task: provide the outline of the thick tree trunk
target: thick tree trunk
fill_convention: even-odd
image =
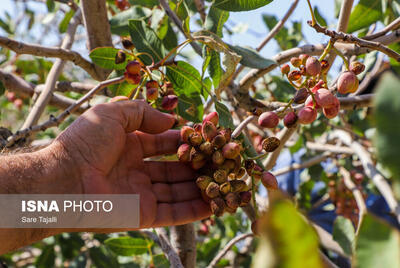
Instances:
[[[174,226],[170,228],[171,242],[172,246],[175,248],[178,253],[184,267],[187,268],[195,268],[196,264],[196,242],[195,235],[196,237],[194,225],[193,223],[178,226]]]
[[[107,15],[106,0],[81,0],[81,6],[83,14],[85,28],[86,28],[88,39],[88,43],[87,45],[89,50],[92,50],[98,47],[113,46],[112,43],[111,32],[109,23]],[[104,79],[109,75],[110,71],[97,67],[95,68],[100,77]]]

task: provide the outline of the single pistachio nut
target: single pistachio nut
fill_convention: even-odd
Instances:
[[[220,194],[219,189],[219,185],[217,183],[213,182],[209,183],[206,189],[206,195],[210,198],[214,198],[219,196]]]
[[[206,190],[207,186],[213,181],[211,177],[203,175],[201,176],[196,179],[196,183],[199,189],[200,188],[202,190]]]
[[[219,184],[221,184],[227,181],[227,173],[226,171],[222,169],[219,169],[215,171],[213,175],[214,180]]]

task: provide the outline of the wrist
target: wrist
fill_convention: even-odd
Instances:
[[[64,145],[60,142],[56,140],[49,146],[39,151],[35,152],[45,168],[42,174],[43,176],[35,186],[40,189],[40,193],[47,194],[78,194],[82,193],[82,188],[81,183],[79,166],[76,162],[70,155]]]

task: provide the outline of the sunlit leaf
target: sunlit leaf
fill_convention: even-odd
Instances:
[[[46,5],[49,12],[53,12],[55,7],[55,5],[54,0],[46,0]]]
[[[223,74],[223,70],[221,66],[221,62],[220,55],[218,52],[212,51],[210,53],[210,63],[208,67],[208,70],[213,81],[214,88],[216,88],[219,86],[221,78]]]
[[[220,37],[224,36],[223,35],[223,27],[226,21],[228,20],[229,16],[229,12],[225,11],[222,10],[217,8],[216,9],[214,5],[212,6],[211,6],[207,15],[206,20],[204,25],[204,29],[212,32],[216,34]]]
[[[319,25],[320,24],[322,26],[327,26],[327,23],[323,16],[321,14],[317,6],[316,8],[315,6],[314,10],[314,14],[316,19]]]
[[[144,253],[148,252],[149,248],[149,246],[151,246],[147,240],[139,238],[133,238],[131,237],[128,236],[124,237],[110,238],[105,241],[105,245],[109,247],[114,253],[120,256],[128,256],[144,254]]]
[[[360,0],[358,4],[354,8],[351,14],[347,31],[351,33],[352,32],[356,31],[369,26],[382,18],[381,7],[381,0]]]
[[[277,63],[273,60],[265,58],[259,54],[256,50],[253,49],[248,47],[234,46],[229,45],[230,48],[239,55],[243,57],[242,58],[240,62],[243,65],[251,68],[262,69],[266,68],[272,65],[276,64]]]
[[[215,0],[214,4],[216,8],[217,8],[229,11],[246,11],[256,9],[266,5],[272,2],[274,0]]]
[[[132,41],[134,44],[138,52],[146,53],[146,55],[140,56],[141,60],[146,64],[151,64],[153,59],[155,63],[163,59],[166,53],[162,42],[154,31],[154,30],[146,25],[145,21],[137,20],[129,20],[129,30],[131,37]]]
[[[109,47],[98,47],[100,48],[96,48],[90,52],[89,56],[93,62],[94,63],[99,66],[103,68],[113,70],[113,69],[117,70],[121,70],[125,69],[127,62],[130,58],[128,55],[127,58],[125,62],[119,64],[115,64],[115,59],[116,55],[119,50],[115,48]]]
[[[396,268],[400,267],[400,235],[398,231],[386,224],[376,219],[368,213],[364,218],[360,228],[356,244],[356,249],[354,263],[354,267],[367,268],[385,267],[386,268]]]
[[[67,30],[69,23],[73,16],[74,16],[75,12],[74,10],[69,10],[65,15],[62,21],[60,22],[59,27],[59,32],[61,33],[65,33]]]
[[[178,61],[176,65],[169,65],[167,68],[167,75],[170,81],[173,83],[175,92],[179,94],[184,94],[189,97],[194,96],[199,96],[202,90],[202,82],[200,74],[198,70],[194,67],[188,63],[182,61]]]

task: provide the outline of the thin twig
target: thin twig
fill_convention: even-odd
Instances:
[[[256,49],[258,51],[260,51],[268,42],[274,38],[274,37],[280,30],[281,29],[292,14],[296,8],[299,2],[299,0],[293,0],[293,2],[282,19],[278,22],[268,34],[265,38]]]
[[[104,88],[113,84],[119,83],[125,80],[124,76],[119,77],[101,82],[95,87],[90,91],[79,99],[77,100],[58,116],[54,117],[51,116],[49,120],[39,125],[32,126],[28,128],[18,131],[12,136],[8,138],[7,142],[6,147],[9,147],[13,145],[15,141],[36,132],[43,131],[51,127],[57,126],[66,118],[72,113],[76,111],[82,104],[89,100],[99,91]]]
[[[357,37],[352,35],[341,32],[333,31],[319,25],[320,24],[311,25],[311,21],[308,21],[308,24],[316,30],[317,32],[322,33],[330,37],[335,41],[339,40],[346,43],[352,43],[357,45],[361,47],[364,47],[379,51],[396,60],[396,61],[400,62],[400,54],[391,49],[384,45],[378,42],[366,40]]]
[[[203,23],[205,22],[206,18],[205,4],[204,0],[194,0],[194,1],[196,8],[200,15],[200,17]]]
[[[84,94],[91,90],[96,85],[89,83],[74,82],[66,81],[57,81],[56,85],[55,86],[55,91],[60,92],[74,92],[82,94]],[[37,84],[36,89],[41,89],[45,86],[43,84],[42,85],[38,85]],[[109,95],[104,94],[107,96]]]
[[[240,241],[249,237],[253,237],[253,233],[245,233],[247,234],[242,234],[237,236],[230,241],[214,258],[207,267],[207,268],[211,268],[215,267],[218,263],[233,246]]]
[[[184,267],[180,259],[178,254],[172,246],[168,238],[167,231],[163,228],[155,228],[158,237],[160,246],[170,263],[172,268],[184,268]]]
[[[396,30],[396,29],[400,27],[400,17],[393,21],[388,25],[381,30],[377,32],[374,34],[368,35],[363,37],[362,39],[367,40],[372,40],[377,38],[378,37],[382,36],[386,34],[390,31]]]
[[[318,151],[329,152],[335,154],[354,154],[354,150],[348,147],[335,145],[330,144],[326,144],[311,142],[307,141],[309,142],[306,142],[306,147],[311,150]]]
[[[281,64],[288,62],[292,57],[296,57],[302,54],[316,55],[320,55],[324,50],[327,44],[318,44],[314,45],[306,45],[298,47],[283,51],[274,56],[272,59],[278,63],[263,69],[255,69],[246,74],[240,81],[238,88],[233,88],[234,92],[239,103],[246,105],[250,105],[249,102],[248,90],[259,78],[270,72],[276,68]],[[362,47],[358,46],[354,44],[342,43],[338,42],[333,46],[346,56],[357,55],[368,53],[372,51],[372,48]],[[397,30],[385,36],[377,37],[379,38],[372,40],[383,45],[388,45],[392,43],[398,42],[400,39],[400,30]]]
[[[51,98],[56,83],[58,79],[62,72],[63,68],[65,64],[65,61],[61,59],[56,59],[55,63],[52,66],[46,80],[44,88],[35,102],[24,123],[22,126],[22,129],[27,128],[37,123],[40,117],[44,111]],[[71,20],[61,46],[62,49],[71,49],[73,43],[76,30],[82,19],[81,11],[79,9]]]
[[[310,159],[299,164],[300,163],[295,163],[291,165],[272,172],[275,176],[277,176],[288,173],[295,170],[307,168],[317,164],[329,158],[332,154],[333,153],[327,152],[326,152],[321,155],[316,156]]]
[[[341,6],[338,22],[338,24],[336,30],[339,32],[347,32],[348,25],[350,18],[351,13],[354,0],[343,0]],[[331,67],[336,57],[336,53],[332,50],[327,60],[330,64],[329,70]]]
[[[253,115],[250,116],[248,116],[244,121],[240,123],[236,129],[234,130],[231,136],[233,140],[234,139],[237,138],[250,122],[254,120],[257,117]]]
[[[97,80],[101,80],[100,76],[96,72],[94,64],[88,61],[84,58],[77,52],[62,48],[58,47],[46,47],[38,45],[28,44],[21,42],[16,41],[12,39],[6,37],[0,36],[0,46],[7,48],[13,51],[18,54],[27,54],[37,56],[58,58],[69,61],[71,61],[76,65],[80,67],[86,71],[93,78]]]
[[[184,35],[187,39],[192,39],[189,34],[183,29],[183,24],[179,18],[171,9],[169,5],[166,1],[167,0],[161,0],[159,1],[161,5],[170,19],[171,19],[178,28]],[[194,50],[198,55],[202,56],[202,50],[200,46],[196,43],[192,42],[190,42],[190,44]]]
[[[11,73],[6,72],[0,69],[0,80],[3,84],[5,88],[9,91],[18,93],[21,97],[31,97],[36,94],[40,94],[41,88],[35,87],[20,77]],[[75,100],[59,94],[54,93],[51,97],[49,104],[62,109],[66,109],[75,102]],[[79,107],[75,112],[79,114],[83,113],[86,109],[90,108],[87,106],[85,107]]]
[[[355,96],[343,97],[339,97],[340,107],[343,110],[352,110],[365,107],[371,107],[375,96],[374,94],[364,94],[366,95]]]

